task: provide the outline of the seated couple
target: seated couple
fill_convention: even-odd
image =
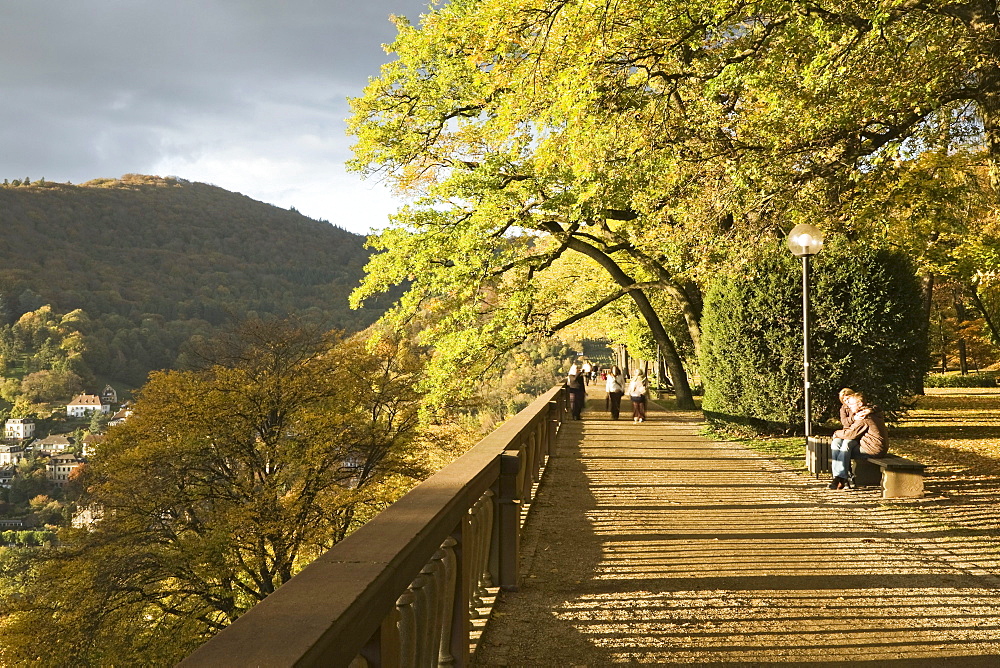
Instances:
[[[888,452],[888,439],[887,430],[882,412],[867,402],[863,393],[844,388],[839,394],[841,402],[840,417],[843,428],[836,431],[831,442],[831,472],[833,477],[828,489],[842,489],[853,486],[852,459],[860,459],[883,456]]]

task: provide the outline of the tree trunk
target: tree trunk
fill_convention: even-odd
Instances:
[[[933,296],[935,280],[933,274],[922,278],[922,295],[924,303],[924,325],[925,333],[928,337],[927,341],[928,351],[930,348],[930,342],[929,338],[931,329],[931,322],[933,311]]]
[[[941,373],[943,374],[947,372],[947,343],[944,332],[943,317],[939,319],[939,333],[941,364]]]
[[[678,408],[684,410],[692,410],[696,408],[686,372],[676,348],[666,331],[658,315],[643,291],[637,288],[631,288],[628,292],[651,331],[656,342],[661,348],[673,383]],[[568,248],[586,255],[599,263],[609,274],[616,283],[624,288],[634,285],[635,281],[606,253],[582,240],[566,234],[559,224],[553,221],[543,224],[546,230],[563,238]]]
[[[933,301],[934,277],[932,273],[922,279],[922,292],[924,312],[924,316],[922,320],[922,331],[928,356],[928,362],[930,362],[931,346],[931,322]],[[915,393],[921,395],[925,394],[924,379],[924,375],[922,372],[915,381]]]
[[[687,376],[677,350],[644,292],[640,290],[630,290],[630,294],[651,331],[656,341],[661,347],[674,388],[678,408],[684,410],[692,410],[696,408]],[[626,275],[624,279],[631,282],[631,278]]]
[[[953,299],[957,322],[960,332],[964,331],[968,318],[967,311],[961,295],[957,289],[953,294]],[[964,336],[960,336],[958,340],[959,365],[961,374],[966,376],[968,373],[967,343]]]
[[[629,248],[626,252],[649,270],[653,271],[664,289],[675,301],[680,309],[693,345],[695,357],[700,355],[701,338],[700,321],[702,307],[700,290],[696,284],[681,284],[660,264],[634,248]]]
[[[995,193],[1000,193],[1000,91],[997,84],[1000,79],[1000,69],[995,64],[984,69],[981,80],[991,82],[983,87],[976,99],[983,126],[983,133],[990,181]],[[995,35],[997,28],[995,19],[997,10],[993,10],[993,21],[988,22],[992,25],[984,27],[989,34]],[[1000,48],[994,38],[994,58],[1000,57]]]
[[[672,281],[664,281],[665,290],[676,302],[680,308],[690,337],[693,345],[695,357],[700,355],[701,340],[700,335],[700,309],[694,300],[685,288]]]
[[[973,284],[970,289],[970,295],[977,309],[981,314],[990,332],[991,337],[994,343],[1000,345],[1000,334],[993,319],[987,310],[978,292],[977,285]]]

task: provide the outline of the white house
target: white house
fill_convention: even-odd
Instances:
[[[12,466],[25,457],[24,447],[20,445],[0,445],[0,466]]]
[[[83,466],[84,462],[71,454],[60,454],[51,456],[49,463],[46,465],[47,477],[59,487],[65,486],[69,480],[72,473],[77,469]]]
[[[131,416],[133,412],[131,408],[123,407],[113,415],[111,419],[108,422],[108,426],[116,426],[125,422],[127,418]]]
[[[94,454],[96,446],[102,442],[107,437],[103,434],[88,434],[83,437],[81,444],[81,455],[86,458]]]
[[[6,420],[4,431],[4,439],[21,440],[33,438],[35,433],[35,424],[33,419],[29,418],[11,418]]]
[[[59,453],[66,450],[75,444],[75,439],[71,436],[63,434],[57,434],[48,436],[42,439],[37,439],[31,443],[31,449],[35,452]]]
[[[106,414],[110,412],[110,405],[104,404],[98,395],[81,394],[74,398],[67,406],[67,416],[80,418],[92,413],[99,412]]]
[[[80,509],[73,515],[71,523],[74,528],[86,528],[94,525],[103,518],[103,508],[92,505]]]

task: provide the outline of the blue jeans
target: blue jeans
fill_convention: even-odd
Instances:
[[[852,457],[856,459],[862,457],[860,449],[860,440],[847,440],[835,437],[831,441],[831,454],[830,463],[831,473],[833,477],[838,478],[848,479],[851,471],[851,461]]]

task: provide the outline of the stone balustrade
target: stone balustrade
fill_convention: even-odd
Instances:
[[[482,440],[459,459],[432,476],[301,571],[278,590],[203,645],[179,665],[188,668],[231,666],[398,666],[402,667],[463,666],[469,664],[474,619],[481,615],[489,590],[517,590],[522,505],[530,503],[534,483],[539,479],[567,410],[565,391],[556,386]]]

